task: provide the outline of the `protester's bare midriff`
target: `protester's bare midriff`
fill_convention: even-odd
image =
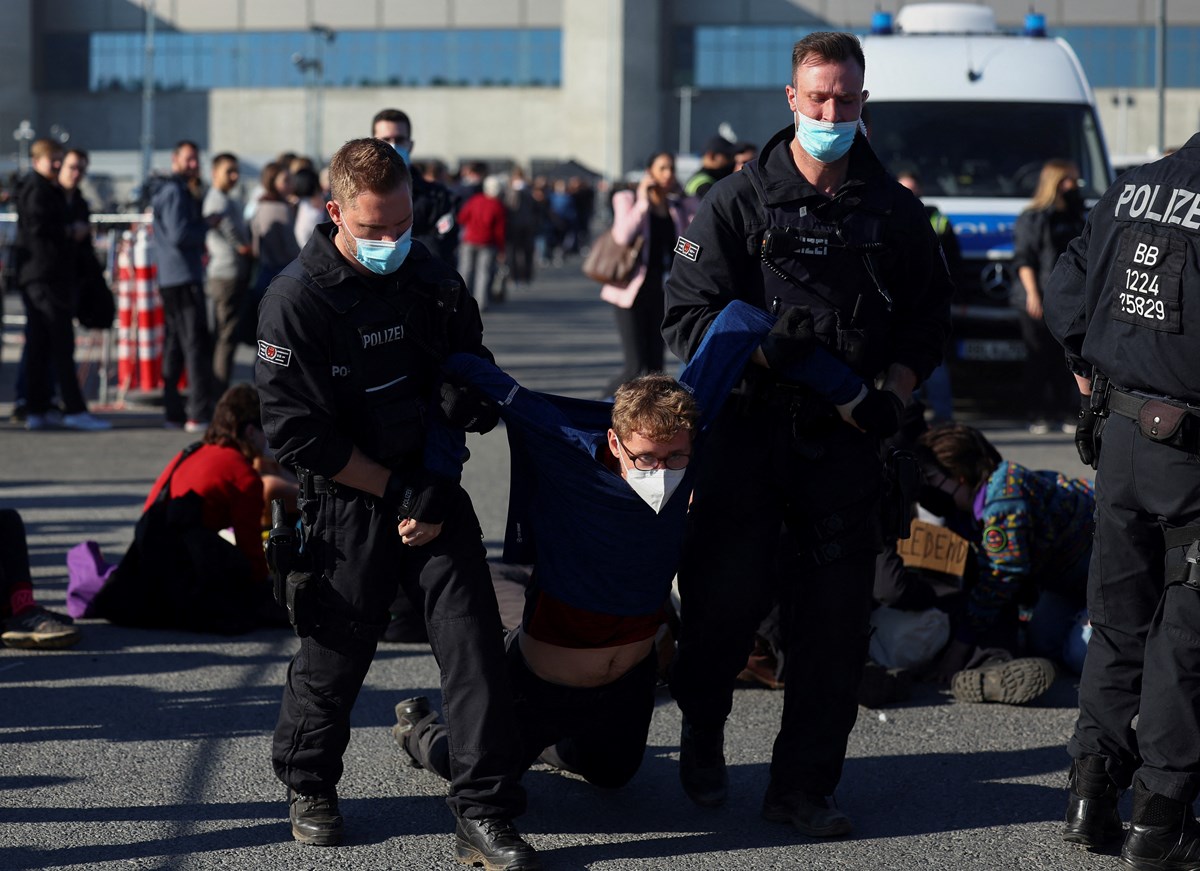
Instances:
[[[531,671],[538,677],[548,682],[566,686],[587,688],[601,686],[614,682],[644,660],[653,648],[654,641],[652,637],[621,645],[601,648],[570,648],[539,641],[522,631],[519,636],[522,654]]]

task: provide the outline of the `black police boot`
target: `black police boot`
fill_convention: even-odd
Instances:
[[[395,741],[405,753],[411,767],[418,768],[423,767],[409,745],[409,741],[420,721],[432,714],[427,697],[419,696],[403,700],[395,706],[397,722],[392,728],[392,734]]]
[[[1095,755],[1086,755],[1072,762],[1068,783],[1068,802],[1062,838],[1065,842],[1079,845],[1089,849],[1098,848],[1121,837],[1124,832],[1117,807],[1120,790],[1107,774],[1105,757]]]
[[[773,780],[769,785],[764,798],[761,814],[765,820],[792,825],[804,835],[816,838],[827,838],[844,836],[852,832],[852,823],[847,815],[835,807],[831,807],[824,796],[810,795],[800,791],[780,788]]]
[[[476,820],[460,818],[457,823],[455,853],[458,862],[468,865],[482,865],[485,871],[537,871],[541,866],[535,850],[521,836],[511,821],[500,819],[488,819]]]
[[[289,818],[294,838],[301,843],[320,846],[332,846],[340,844],[343,834],[343,819],[339,811],[336,790],[310,795],[303,795],[289,789],[288,797],[289,805]]]
[[[1168,798],[1150,791],[1135,776],[1133,788],[1133,813],[1129,830],[1120,854],[1121,862],[1138,871],[1200,871],[1200,826],[1194,817],[1189,803]]]
[[[704,807],[718,807],[724,803],[728,794],[728,774],[723,752],[723,724],[715,728],[696,727],[684,716],[681,730],[680,747],[680,779],[684,791],[693,802]]]

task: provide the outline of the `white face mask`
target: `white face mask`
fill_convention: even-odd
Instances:
[[[686,470],[655,469],[646,471],[625,467],[626,481],[639,497],[643,499],[656,513],[660,513],[662,508],[671,497],[684,477]]]

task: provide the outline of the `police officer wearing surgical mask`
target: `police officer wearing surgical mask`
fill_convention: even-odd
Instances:
[[[679,579],[683,634],[670,686],[683,714],[679,773],[684,790],[698,805],[720,806],[729,793],[722,730],[732,707],[733,686],[774,592],[768,588],[783,526],[788,530],[781,597],[788,644],[786,698],[761,814],[816,838],[846,835],[852,821],[828,801],[838,784],[857,709],[857,688],[866,656],[875,556],[882,548],[880,439],[895,431],[912,390],[938,365],[949,326],[950,280],[935,236],[919,201],[884,170],[860,130],[865,64],[858,38],[846,33],[814,33],[795,44],[786,96],[792,123],[772,138],[758,159],[713,186],[678,245],[667,292],[663,337],[681,358],[692,359],[716,316],[733,300],[743,300],[775,314],[808,308],[816,339],[872,387],[862,389],[848,423],[813,391],[777,376],[786,363],[770,335],[714,425],[697,478]]]
[[[1082,232],[1061,257],[1045,288],[1045,322],[1064,348],[1083,398],[1076,438],[1082,460],[1097,467],[1095,540],[1088,581],[1088,610],[1093,629],[1080,685],[1078,719],[1068,749],[1072,758],[1064,840],[1093,848],[1124,837],[1120,859],[1131,868],[1170,871],[1200,868],[1200,831],[1192,807],[1200,788],[1200,422],[1200,266],[1200,137],[1198,133],[1173,155],[1128,172],[1112,185],[1092,210]],[[1132,785],[1132,820],[1125,834],[1118,811],[1119,792]]]
[[[524,808],[524,794],[516,779],[516,736],[502,646],[502,632],[477,519],[469,498],[457,482],[433,475],[422,462],[428,401],[440,381],[439,362],[448,353],[465,352],[492,359],[482,342],[481,318],[460,277],[411,238],[413,217],[410,176],[405,163],[390,145],[374,138],[349,141],[330,161],[330,223],[319,225],[300,255],[271,283],[260,306],[256,379],[262,402],[263,427],[281,464],[295,468],[300,479],[304,538],[302,568],[287,575],[301,646],[290,666],[272,752],[275,773],[288,787],[289,815],[295,839],[317,845],[339,844],[343,831],[336,790],[350,733],[350,715],[399,585],[423,592],[428,633],[441,670],[443,703],[450,716],[453,776],[449,805],[457,817],[456,856],[485,860],[491,868],[538,868],[536,855],[510,822]]]

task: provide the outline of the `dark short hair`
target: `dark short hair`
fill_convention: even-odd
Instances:
[[[865,74],[865,59],[860,41],[854,34],[842,32],[830,32],[823,31],[811,33],[794,44],[792,55],[792,78],[794,83],[797,71],[811,56],[825,62],[839,62],[854,59]]]
[[[253,462],[257,454],[252,443],[244,438],[244,429],[249,424],[262,429],[260,399],[253,385],[243,383],[232,386],[222,395],[215,407],[212,420],[203,436],[202,443],[235,448]]]
[[[408,129],[410,138],[412,135],[412,124],[408,115],[401,110],[388,108],[380,111],[373,117],[370,131],[373,137],[377,123],[384,122],[400,123],[406,125]]]
[[[303,168],[296,171],[293,175],[293,193],[300,198],[308,198],[313,196],[320,188],[319,178],[316,172],[311,169]]]
[[[189,147],[196,151],[199,155],[200,149],[197,143],[191,140],[184,139],[178,141],[173,148],[172,154],[176,155],[185,148]]]
[[[713,154],[722,156],[731,159],[735,156],[734,145],[722,136],[717,135],[708,139],[704,147],[704,154]]]
[[[89,152],[82,148],[74,147],[67,150],[64,155],[64,158],[73,155],[77,156],[81,160],[86,161],[90,161]]]
[[[237,156],[230,152],[221,152],[214,156],[211,161],[211,165],[214,169],[223,163],[230,162],[235,163],[239,163]]]
[[[381,195],[390,193],[403,184],[411,187],[411,175],[404,161],[390,145],[377,138],[363,138],[347,141],[334,155],[329,164],[329,182],[332,199],[345,208],[362,192],[367,191]]]

